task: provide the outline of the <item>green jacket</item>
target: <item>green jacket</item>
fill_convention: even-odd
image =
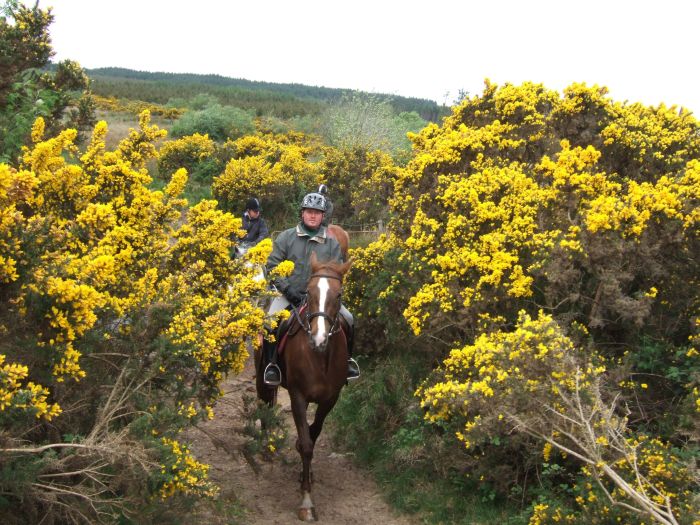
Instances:
[[[342,256],[340,246],[336,239],[328,237],[326,227],[322,226],[317,234],[312,237],[299,225],[284,231],[275,238],[273,245],[273,250],[268,258],[266,266],[269,271],[285,260],[291,260],[294,264],[294,271],[289,277],[276,279],[274,283],[278,290],[284,293],[290,290],[301,293],[305,291],[311,272],[309,259],[312,251],[315,252],[318,261],[326,261],[331,260],[342,261]]]

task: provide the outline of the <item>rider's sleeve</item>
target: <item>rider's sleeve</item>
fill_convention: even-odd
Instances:
[[[264,219],[260,218],[258,234],[256,239],[255,240],[256,244],[262,240],[268,237],[269,237],[269,232],[268,228]]]
[[[289,236],[286,230],[278,236],[273,243],[273,249],[267,259],[266,266],[268,272],[273,269],[283,261],[287,259],[288,245],[287,247],[288,241],[287,240]],[[280,291],[284,291],[289,286],[289,282],[288,278],[278,278],[273,281],[273,283]]]

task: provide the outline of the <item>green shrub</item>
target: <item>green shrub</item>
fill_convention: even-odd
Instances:
[[[254,132],[254,115],[250,112],[234,107],[215,104],[204,109],[185,113],[174,125],[171,131],[172,136],[177,138],[195,134],[207,135],[213,140],[222,142],[228,139],[235,139]]]

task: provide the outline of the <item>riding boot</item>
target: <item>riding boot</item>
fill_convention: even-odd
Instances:
[[[348,365],[347,380],[356,379],[360,377],[360,370],[359,365],[352,357],[354,346],[354,326],[348,324],[347,337]]]
[[[276,362],[277,360],[277,354],[276,350],[277,346],[276,342],[272,342],[265,339],[263,341],[264,362],[267,363],[263,373],[263,380],[266,385],[271,386],[278,386],[281,382],[281,371]]]

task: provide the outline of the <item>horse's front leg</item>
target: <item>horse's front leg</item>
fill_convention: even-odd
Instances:
[[[332,399],[319,403],[315,415],[313,423],[310,426],[310,437],[315,445],[316,441],[322,430],[325,419],[337,402],[339,396],[337,395]]]
[[[300,393],[289,391],[293,416],[297,430],[298,437],[296,446],[302,461],[301,485],[302,501],[298,510],[298,516],[300,520],[307,521],[315,521],[317,518],[315,508],[311,496],[311,463],[313,456],[314,441],[311,437],[310,430],[307,419],[307,411],[308,403]]]

